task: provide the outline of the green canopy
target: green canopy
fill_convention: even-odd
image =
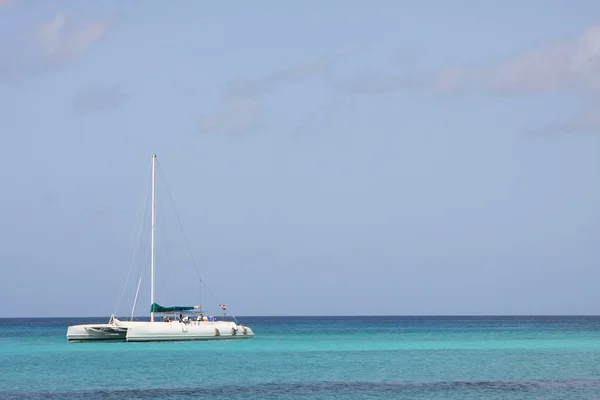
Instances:
[[[182,306],[164,307],[154,302],[151,306],[151,312],[161,313],[162,312],[172,312],[185,311],[192,310],[199,307],[191,306]]]

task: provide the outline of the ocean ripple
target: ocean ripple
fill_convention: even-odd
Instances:
[[[308,382],[251,385],[245,386],[199,387],[127,389],[83,391],[0,393],[0,397],[5,400],[54,399],[68,400],[121,399],[177,399],[203,397],[214,399],[225,398],[230,400],[256,398],[284,398],[291,397],[322,398],[335,397],[353,398],[366,395],[377,398],[412,395],[457,394],[463,395],[515,393],[532,394],[539,392],[574,394],[572,390],[589,389],[600,389],[600,380],[576,379],[578,380],[538,380],[516,381],[467,381],[420,383],[410,382],[397,383],[389,382]]]

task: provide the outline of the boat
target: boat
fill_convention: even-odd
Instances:
[[[152,158],[151,193],[151,244],[150,267],[151,271],[150,294],[150,321],[133,320],[133,315],[141,281],[140,277],[132,312],[131,320],[121,320],[112,313],[108,323],[72,325],[68,327],[66,336],[69,342],[84,341],[117,340],[131,342],[170,341],[211,340],[230,339],[243,339],[255,337],[254,333],[250,327],[239,324],[233,316],[230,320],[226,320],[226,306],[222,304],[219,305],[223,313],[223,318],[203,315],[202,306],[178,306],[166,307],[155,303],[155,284],[156,188],[156,154]],[[156,319],[156,314],[163,314],[161,319]]]

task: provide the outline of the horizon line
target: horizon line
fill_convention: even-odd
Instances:
[[[286,315],[226,315],[226,317],[237,318],[328,318],[345,318],[350,317],[354,318],[367,317],[432,317],[436,318],[443,317],[498,317],[600,317],[600,314],[318,314],[314,315],[308,314],[290,314]],[[7,319],[50,319],[63,318],[67,319],[82,318],[92,318],[105,319],[111,317],[103,316],[25,316],[21,317],[15,316],[11,317],[0,316],[0,320]],[[151,318],[145,315],[143,316],[134,316],[134,318]],[[218,317],[223,317],[223,315],[215,314]]]

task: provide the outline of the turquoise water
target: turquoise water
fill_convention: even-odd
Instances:
[[[251,327],[257,335],[254,339],[208,342],[138,343],[107,342],[97,343],[68,343],[65,336],[67,326],[76,323],[105,322],[106,318],[82,319],[0,319],[0,399],[180,399],[199,398],[222,399],[429,399],[600,399],[600,317],[263,317],[247,317],[239,321]]]

